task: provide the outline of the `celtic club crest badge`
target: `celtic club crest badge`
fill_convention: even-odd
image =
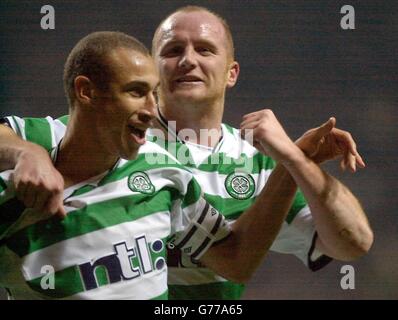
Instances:
[[[230,196],[236,199],[243,200],[250,198],[253,194],[255,190],[255,184],[254,180],[250,174],[240,172],[234,173],[229,174],[226,178],[225,183],[225,187]]]
[[[154,186],[150,180],[147,174],[143,172],[138,171],[129,175],[128,182],[128,186],[131,190],[135,192],[139,192],[145,194],[153,194],[155,190]]]

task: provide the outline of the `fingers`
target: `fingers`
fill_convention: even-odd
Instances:
[[[337,129],[339,130],[336,130],[336,136],[341,143],[342,141],[353,155],[357,155],[357,147],[355,142],[350,133],[346,131],[341,130]]]
[[[35,201],[33,207],[36,211],[40,212],[45,211],[45,205],[48,200],[51,196],[51,193],[43,188],[34,195],[35,199]]]
[[[63,180],[61,176],[56,176],[53,181],[39,182],[33,180],[26,182],[22,179],[18,181],[14,181],[17,197],[27,208],[31,208],[38,212],[42,213],[44,218],[49,215],[57,215],[61,218],[66,217],[66,212],[63,206]]]
[[[254,112],[247,114],[242,117],[243,120],[247,120],[259,117],[261,115],[261,111],[257,111],[255,112]]]
[[[260,125],[261,123],[261,119],[257,119],[257,117],[252,117],[249,119],[247,119],[242,122],[240,126],[240,131],[241,137],[247,141],[251,144],[254,145],[253,141],[254,137],[254,129]]]
[[[359,153],[357,153],[356,157],[355,155],[356,160],[356,164],[361,168],[365,168],[366,166],[366,165]]]
[[[42,189],[43,190],[40,186],[36,188],[30,183],[27,183],[25,188],[24,191],[23,198],[24,200],[23,201],[26,207],[30,208],[34,208],[36,203],[37,199],[41,193]]]
[[[356,172],[358,166],[360,168],[365,168],[365,166],[366,166],[361,157],[359,154],[355,155],[354,155],[350,152],[346,152],[348,153],[344,156],[345,168],[349,168],[351,172]]]
[[[340,147],[343,151],[343,157],[342,157],[340,165],[342,170],[344,171],[348,168],[352,173],[356,172],[358,166],[360,168],[365,168],[365,164],[362,158],[358,153],[354,155],[348,148],[343,148],[345,147],[340,145]]]
[[[250,144],[252,145],[258,150],[264,154],[266,154],[265,150],[259,141],[255,140],[254,135],[255,137],[255,128],[257,128],[261,123],[261,117],[258,117],[258,113],[251,113],[253,114],[246,115],[246,119],[241,123],[240,128],[240,134],[242,138]]]
[[[347,167],[349,168],[351,172],[356,172],[356,159],[354,155],[350,152],[347,152],[347,155],[345,157],[346,165],[346,169]]]
[[[66,217],[67,213],[63,205],[64,204],[61,204],[58,209],[56,213],[56,216],[60,218],[60,219],[64,219]]]
[[[49,198],[44,209],[44,211],[49,212],[57,216],[62,219],[66,217],[66,212],[64,208],[63,203],[62,194],[58,194],[54,196],[50,198]]]
[[[261,123],[261,118],[256,117],[252,117],[247,119],[246,119],[241,122],[240,126],[241,130],[243,128],[247,129],[248,128],[253,128],[260,123]]]
[[[275,117],[273,111],[270,109],[264,109],[259,111],[258,111],[247,114],[242,117],[242,123],[248,121],[258,120],[264,117]]]
[[[333,133],[339,143],[340,146],[344,149],[348,149],[354,156],[358,156],[358,161],[362,164],[360,165],[365,165],[362,159],[357,150],[357,146],[352,136],[349,132],[339,129],[335,128],[334,130],[333,128]]]
[[[330,118],[330,119],[314,130],[314,138],[318,140],[320,140],[332,131],[336,124],[336,119],[333,117]]]
[[[256,122],[249,123],[245,125],[240,128],[242,134],[245,136],[251,132],[255,129],[260,125],[261,121],[254,121]]]
[[[251,128],[241,128],[240,133],[241,137],[246,141],[251,144],[254,145],[254,130]]]
[[[357,165],[360,168],[365,168],[365,164],[361,156],[357,150],[357,146],[352,136],[349,132],[334,128],[333,133],[338,142],[339,147],[343,152],[343,157],[342,161],[345,161],[344,169],[349,168],[352,172],[356,172]]]
[[[25,205],[26,206],[27,206],[25,202],[25,193],[27,189],[27,185],[25,183],[17,181],[14,182],[16,191],[17,199],[24,203]]]
[[[66,213],[63,204],[63,197],[64,181],[62,175],[54,168],[53,164],[46,151],[40,147],[32,145],[31,147],[21,154],[13,172],[12,179],[14,183],[17,198],[28,208],[31,208],[45,219],[54,214],[64,217]]]
[[[340,162],[340,167],[342,171],[345,171],[346,169],[346,162],[344,158],[345,157],[343,157]]]

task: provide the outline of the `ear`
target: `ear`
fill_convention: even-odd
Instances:
[[[228,70],[228,75],[227,84],[227,88],[232,88],[236,83],[239,75],[240,69],[239,63],[236,61],[234,61],[229,65]]]
[[[91,103],[96,96],[96,91],[95,87],[89,78],[85,76],[79,75],[74,80],[74,88],[75,92],[76,100],[83,104],[87,104]]]

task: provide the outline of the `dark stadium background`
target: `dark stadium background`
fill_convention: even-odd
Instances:
[[[157,25],[169,12],[182,5],[195,4],[206,6],[218,12],[228,20],[234,35],[237,59],[241,66],[241,75],[237,86],[227,94],[225,121],[237,126],[243,114],[267,107],[274,111],[292,138],[296,138],[307,129],[321,123],[333,115],[337,118],[338,126],[351,131],[367,164],[367,168],[355,174],[341,174],[336,164],[328,165],[326,169],[335,174],[350,187],[362,202],[375,232],[375,242],[369,254],[352,264],[356,272],[355,290],[342,290],[340,286],[340,269],[346,263],[334,262],[316,273],[309,272],[296,258],[271,253],[253,278],[244,297],[248,299],[398,299],[398,267],[397,171],[398,75],[398,6],[396,1],[220,1],[34,1],[0,0],[0,116],[15,114],[21,116],[58,116],[68,113],[62,86],[63,64],[69,51],[78,40],[90,32],[102,30],[117,30],[132,34],[150,46],[152,35]],[[345,31],[340,28],[340,8],[347,3],[355,7],[357,29]],[[42,30],[40,9],[45,3],[55,7],[55,30]]]

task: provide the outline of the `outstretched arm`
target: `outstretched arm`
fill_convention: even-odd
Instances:
[[[370,228],[367,218],[358,201],[349,190],[334,178],[324,173],[329,185],[333,186],[325,197],[325,201],[332,202],[331,206],[335,209],[329,214],[320,214],[322,208],[312,210],[315,224],[319,236],[317,239],[316,245],[317,249],[330,256],[342,260],[352,260],[362,255],[368,251],[373,241],[373,234]],[[365,164],[357,150],[355,142],[349,132],[335,128],[336,122],[336,118],[330,118],[327,122],[316,128],[309,130],[295,142],[314,162],[320,163],[341,157],[340,164],[342,170],[348,168],[354,173],[357,167],[364,168]],[[316,175],[313,164],[308,163],[309,168],[309,173],[313,172]],[[317,180],[312,184],[321,183],[321,180]],[[306,191],[311,195],[311,190]],[[308,184],[303,181],[304,185]]]
[[[311,210],[318,235],[317,248],[327,255],[340,260],[353,260],[365,254],[371,247],[373,240],[373,234],[365,214],[359,202],[346,186],[325,172],[315,163],[301,152],[296,152],[293,158],[288,161],[275,159],[282,163],[292,176],[302,191]],[[365,167],[362,159],[357,152],[355,144],[349,134],[335,128],[335,119],[331,118],[328,122],[317,128],[311,130],[306,133],[298,144],[317,161],[322,162],[343,155],[342,168],[348,167],[355,171],[356,166]],[[262,119],[268,117],[275,117],[269,109],[250,114],[245,119],[244,126],[252,127],[258,144],[268,153],[267,141],[264,134],[267,130],[265,123]],[[311,143],[315,148],[311,151],[308,147]],[[307,144],[307,149],[303,146],[312,139],[312,142]]]
[[[0,125],[0,171],[15,168],[13,175],[13,179],[18,199],[23,202],[26,207],[35,209],[40,212],[54,214],[64,217],[66,213],[62,203],[63,188],[64,186],[63,179],[59,172],[55,169],[49,156],[45,149],[37,145],[23,140],[16,135],[10,128],[5,125]]]
[[[290,140],[270,109],[246,115],[241,126],[242,130],[251,130],[254,138],[254,144],[261,151],[269,155],[278,162],[278,166],[270,177],[266,187],[254,203],[232,226],[232,234],[220,243],[214,246],[202,257],[201,262],[223,276],[237,282],[246,282],[263,259],[276,236],[290,207],[294,195],[296,184],[301,188],[313,213],[316,227],[319,237],[317,245],[324,253],[338,259],[349,260],[359,257],[368,251],[373,241],[373,235],[361,206],[357,200],[347,188],[337,180],[323,171],[311,160]]]

